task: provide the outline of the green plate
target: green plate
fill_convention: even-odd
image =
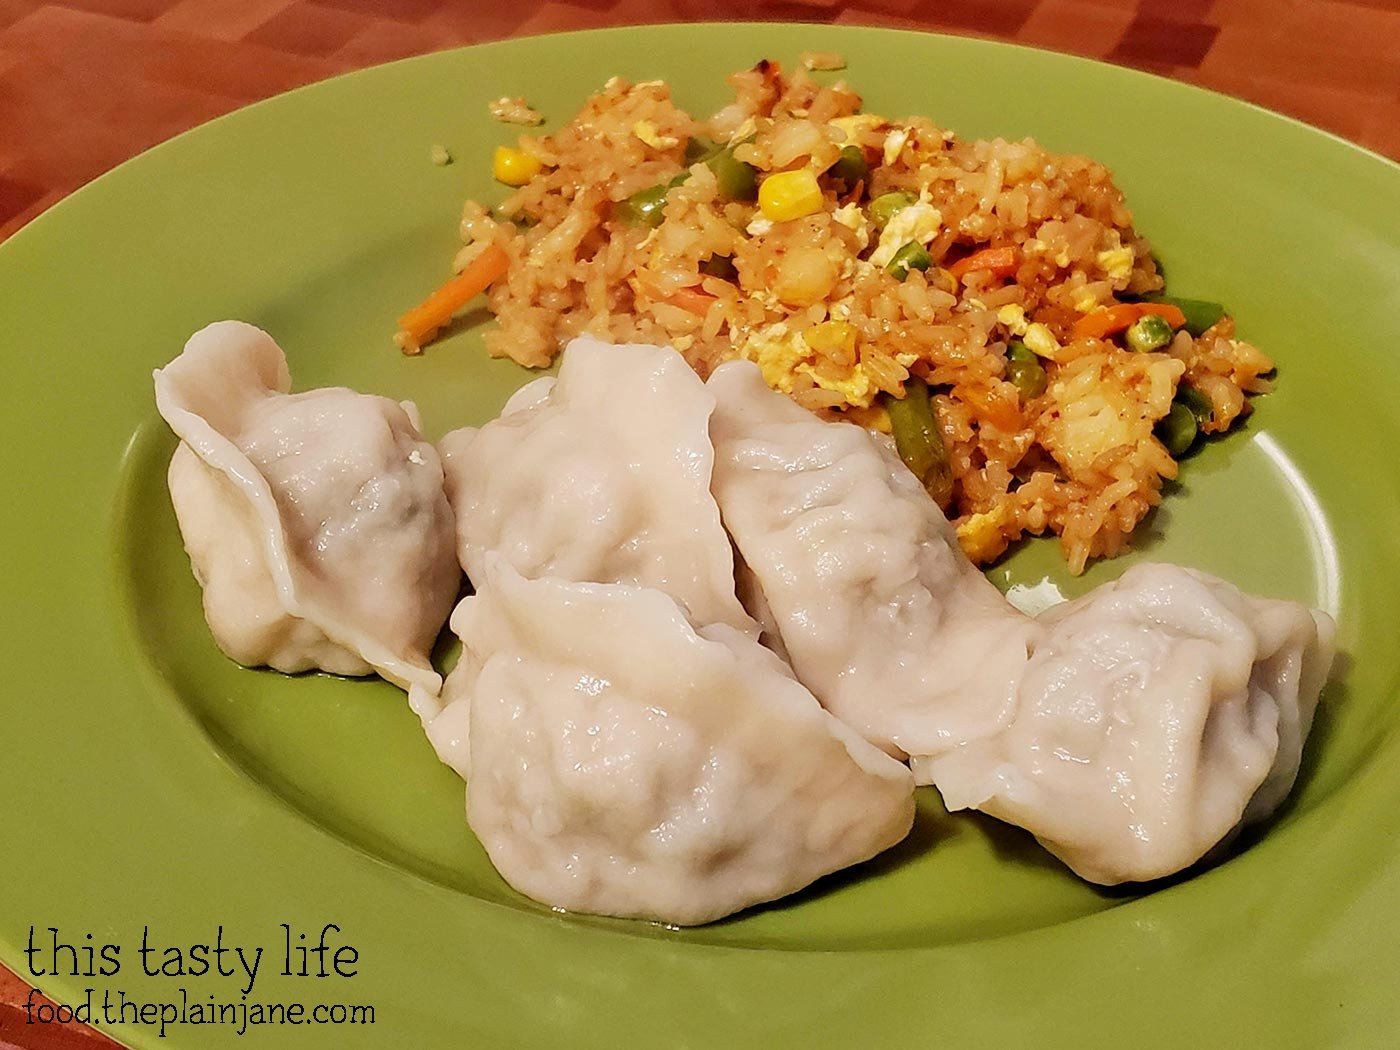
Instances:
[[[90,986],[149,1000],[239,999],[238,978],[142,976],[136,949],[146,925],[154,945],[224,941],[268,949],[250,1000],[373,1004],[376,1025],[253,1031],[267,1046],[936,1046],[1368,1047],[1400,1032],[1391,976],[1400,964],[1400,646],[1396,642],[1400,506],[1400,378],[1394,360],[1400,301],[1400,168],[1321,133],[1239,102],[1119,68],[992,43],[882,30],[775,25],[654,27],[519,40],[427,56],[333,80],[239,112],[154,150],[65,201],[0,248],[7,410],[0,421],[6,688],[0,706],[0,797],[6,801],[0,957],[24,974],[28,928],[123,945],[117,977],[41,976],[42,990],[71,1003]],[[1243,429],[1188,461],[1179,488],[1141,537],[1141,554],[1214,570],[1248,589],[1315,602],[1338,614],[1342,657],[1327,689],[1295,802],[1218,868],[1145,891],[1100,891],[1076,880],[1021,832],[976,816],[948,817],[926,792],[913,836],[888,854],[779,903],[692,931],[555,914],[516,895],[495,874],[463,822],[461,784],[436,762],[401,694],[382,683],[242,670],[220,657],[205,628],[162,478],[174,441],[155,414],[149,376],[204,322],[234,316],[265,326],[287,347],[299,388],[336,382],[419,402],[431,434],[488,418],[527,374],[486,358],[471,324],[417,360],[401,357],[389,342],[395,315],[446,274],[462,199],[502,195],[489,178],[489,149],[517,133],[486,118],[487,99],[522,93],[557,122],[611,74],[670,80],[681,103],[703,112],[722,101],[727,71],[808,48],[839,50],[872,112],[925,113],[967,135],[1035,136],[1055,150],[1086,152],[1111,164],[1180,294],[1220,298],[1280,365],[1281,382]],[[1068,581],[1053,542],[1033,542],[992,575],[1025,596],[1078,591],[1121,573],[1127,557]],[[282,922],[315,934],[328,922],[359,952],[353,978],[281,976]],[[242,1045],[234,1028],[118,1024],[112,1033],[139,1047]],[[455,163],[431,165],[431,144],[447,144]]]

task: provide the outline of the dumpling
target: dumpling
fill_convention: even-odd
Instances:
[[[194,574],[202,586],[205,615],[218,645],[231,659],[248,666],[270,666],[287,673],[318,669],[346,675],[380,674],[403,688],[435,694],[441,683],[427,656],[457,596],[461,576],[454,549],[453,522],[437,451],[420,435],[414,406],[337,387],[292,394],[285,356],[269,335],[250,325],[232,321],[213,324],[192,336],[178,359],[154,373],[157,406],[180,440],[168,474],[171,496]]]
[[[718,403],[710,426],[716,452],[713,488],[724,522],[771,612],[757,599],[752,607],[771,617],[798,677],[830,711],[891,755],[932,754],[995,731],[1012,716],[1015,687],[1037,630],[1032,622],[1012,615],[1000,594],[964,556],[946,519],[893,452],[856,425],[824,422],[766,386],[756,365],[735,361],[717,368],[708,384]]]
[[[485,554],[478,570],[476,595],[463,600],[451,619],[465,649],[444,696],[455,699],[429,728],[440,746],[448,740],[471,756],[442,756],[454,768],[470,771],[467,819],[502,876],[519,891],[551,907],[686,925],[703,923],[798,890],[823,875],[871,857],[904,838],[914,820],[913,783],[909,772],[827,714],[773,653],[725,623],[694,629],[677,602],[656,589],[523,578],[500,556]]]
[[[1222,580],[1168,565],[1142,565],[1129,569],[1120,580],[1041,615],[1046,634],[1026,666],[1015,717],[1005,731],[932,758],[914,760],[917,772],[936,783],[949,810],[972,807],[1025,828],[1080,875],[1101,885],[1150,880],[1178,872],[1201,858],[1242,824],[1267,817],[1291,789],[1332,655],[1332,620],[1296,603],[1249,597]]]
[[[756,366],[743,362],[724,365],[709,380],[719,403],[712,422],[716,453],[714,489],[724,521],[759,588],[752,607],[767,610],[798,676],[830,711],[890,753],[909,755],[916,782],[936,785],[950,811],[972,807],[1028,829],[1082,877],[1105,884],[1161,878],[1195,863],[1245,823],[1268,816],[1291,789],[1333,653],[1333,621],[1296,603],[1250,597],[1214,577],[1166,565],[1136,566],[1117,582],[1032,619],[1013,609],[963,555],[949,524],[915,479],[873,435],[852,425],[823,423],[766,387]]]
[[[755,637],[759,631],[736,598],[732,551],[709,490],[714,456],[707,429],[715,400],[679,354],[668,348],[640,345],[613,345],[580,336],[565,349],[558,378],[539,379],[516,392],[501,416],[478,430],[456,431],[442,441],[449,497],[456,513],[459,558],[474,581],[488,552],[499,552],[525,577],[556,576],[566,580],[657,587],[681,602],[697,624],[726,623]]]

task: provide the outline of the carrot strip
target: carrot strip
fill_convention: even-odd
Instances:
[[[684,287],[667,297],[664,301],[679,308],[701,316],[706,315],[717,297],[705,291],[692,287]]]
[[[644,269],[640,269],[635,272],[636,285],[649,297],[679,308],[700,316],[706,315],[717,297],[696,286],[683,286],[669,294],[665,294],[659,283],[650,272]]]
[[[973,387],[957,387],[957,393],[981,415],[1002,430],[1012,432],[1020,430],[1024,423],[1018,402],[1001,397],[999,392],[992,392]]]
[[[1019,266],[1019,251],[1013,246],[983,249],[969,255],[947,267],[948,271],[960,281],[967,274],[974,271],[989,271],[999,277],[1012,276]]]
[[[1094,338],[1101,339],[1125,330],[1144,315],[1153,314],[1163,317],[1174,330],[1185,326],[1186,318],[1182,311],[1174,305],[1159,303],[1127,303],[1108,307],[1101,307],[1080,318],[1074,325],[1073,333],[1076,338]]]
[[[1109,335],[1124,330],[1140,317],[1139,305],[1130,303],[1098,308],[1080,318],[1073,327],[1073,333],[1076,338],[1104,338]]]
[[[1161,303],[1141,303],[1143,315],[1153,314],[1163,317],[1173,329],[1180,329],[1186,325],[1186,317],[1183,311],[1173,304]]]
[[[436,329],[446,324],[463,305],[485,290],[505,273],[509,266],[509,255],[496,244],[491,244],[460,273],[442,285],[420,304],[401,316],[399,320],[400,327],[416,345],[426,342]]]

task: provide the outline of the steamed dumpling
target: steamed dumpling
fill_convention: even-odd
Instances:
[[[857,425],[824,422],[766,386],[756,365],[735,361],[718,368],[708,382],[718,404],[710,427],[716,451],[713,489],[726,526],[761,592],[750,607],[771,620],[798,676],[827,709],[893,756],[932,754],[993,732],[1011,717],[1014,691],[1036,630],[1032,622],[1010,615],[1003,597],[964,556],[945,517],[894,453]]]
[[[478,571],[476,595],[463,600],[452,618],[465,650],[444,696],[454,697],[429,733],[470,751],[470,758],[442,756],[454,768],[470,771],[467,819],[502,876],[517,890],[547,905],[577,911],[689,925],[706,922],[795,891],[827,873],[867,859],[904,838],[913,820],[913,782],[908,771],[828,715],[774,654],[725,623],[694,629],[677,602],[655,589],[522,578],[503,558],[487,554]]]
[[[1198,860],[1242,823],[1267,817],[1292,788],[1321,687],[1332,658],[1332,622],[1296,603],[1248,597],[1226,582],[1170,565],[1141,565],[1087,596],[1048,611],[1039,618],[1047,632],[1026,667],[1015,718],[1003,732],[930,759],[914,759],[918,771],[937,784],[949,809],[974,808],[1026,828],[1085,879],[1104,884],[1149,880],[1172,874]]]
[[[420,435],[413,405],[334,387],[292,394],[285,356],[269,335],[248,324],[222,321],[194,334],[179,357],[154,375],[159,411],[181,440],[168,471],[171,496],[195,576],[202,585],[205,614],[218,646],[237,663],[294,672],[316,669],[354,676],[377,672],[401,687],[436,693],[441,683],[427,656],[457,594],[461,576],[454,552],[452,519],[437,451]]]
[[[714,455],[707,430],[715,399],[678,353],[668,348],[640,345],[610,345],[582,336],[565,348],[558,379],[542,378],[517,391],[500,417],[477,430],[457,431],[443,439],[449,497],[456,512],[459,558],[474,582],[488,552],[499,552],[525,577],[554,576],[578,582],[621,583],[659,588],[682,603],[697,624],[725,623],[754,636],[758,631],[735,595],[733,554],[709,490]]]
[[[1085,879],[1107,884],[1164,877],[1199,860],[1243,823],[1267,817],[1291,789],[1332,654],[1332,620],[1297,603],[1254,598],[1204,574],[1165,565],[1137,566],[1115,583],[1031,619],[1009,606],[963,555],[949,525],[918,483],[874,436],[852,425],[823,423],[766,387],[756,367],[745,362],[721,366],[709,381],[719,403],[712,425],[716,447],[715,492],[726,525],[754,579],[798,676],[830,710],[879,746],[909,755],[916,782],[936,784],[949,810],[975,808],[1026,828]]]

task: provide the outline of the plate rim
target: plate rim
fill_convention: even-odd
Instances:
[[[1057,51],[1024,45],[917,29],[868,26],[833,26],[783,22],[709,22],[701,23],[664,23],[585,30],[507,38],[406,58],[333,76],[234,110],[157,145],[96,178],[45,211],[0,244],[0,264],[8,260],[10,243],[28,244],[35,236],[27,232],[36,228],[46,232],[52,215],[66,216],[66,205],[113,176],[187,137],[200,134],[232,118],[243,119],[245,115],[267,105],[286,104],[286,100],[359,76],[382,75],[385,70],[408,64],[442,60],[443,56],[503,47],[528,46],[543,39],[576,40],[601,35],[635,34],[660,29],[722,29],[732,27],[762,25],[778,29],[797,29],[845,35],[851,31],[879,34],[938,37],[976,48],[1013,49],[1054,56],[1058,59],[1114,71],[1117,75],[1136,76],[1171,85],[1173,90],[1197,92],[1293,126],[1304,132],[1319,135],[1373,161],[1380,161],[1394,178],[1400,175],[1400,164],[1323,129],[1235,97],[1140,70]],[[317,834],[373,864],[386,866],[397,877],[407,874],[444,893],[453,893],[414,872],[388,865],[305,818],[273,792],[269,792],[239,767],[234,770],[261,796],[270,797],[296,819],[313,827]],[[926,953],[936,957],[963,948],[962,942],[950,945],[932,945],[922,948],[884,948],[854,949],[841,955],[897,955],[901,957]],[[754,950],[744,946],[685,943],[685,950],[704,955],[716,950],[727,953],[746,953]],[[607,932],[631,944],[643,940],[632,933],[589,927],[583,933],[590,939]],[[1053,927],[1043,930],[1025,931],[987,939],[997,942],[1051,934]],[[107,603],[108,609],[121,606],[120,585],[109,577]],[[514,916],[522,914],[504,905],[472,899],[472,905],[485,904],[487,910]],[[1390,750],[1400,732],[1400,726],[1393,725],[1376,746]],[[165,1045],[141,1031],[131,1045]],[[7,962],[19,956],[8,951],[8,942],[0,929],[0,947]],[[1319,807],[1300,819],[1317,823],[1326,807]],[[125,622],[117,633],[130,643],[135,637]],[[674,950],[674,943],[647,941],[652,944],[664,944],[668,950]],[[1367,775],[1378,776],[1380,771],[1368,765]],[[182,704],[175,704],[183,717],[189,717]],[[117,1029],[125,1039],[132,1034],[128,1029]],[[779,952],[789,958],[806,952]],[[66,982],[54,981],[53,986],[61,991]],[[1105,913],[1095,913],[1084,920],[1095,920]],[[525,922],[534,922],[536,916],[525,916]],[[1107,911],[1111,915],[1121,910],[1116,908]],[[115,516],[115,506],[109,508]]]

